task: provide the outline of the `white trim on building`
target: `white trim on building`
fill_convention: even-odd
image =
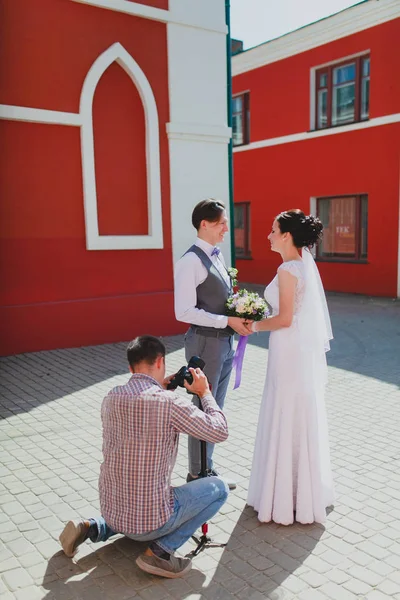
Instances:
[[[400,113],[393,114],[375,118],[369,120],[331,128],[319,130],[302,132],[279,137],[264,139],[246,145],[235,147],[233,150],[234,153],[256,150],[261,148],[308,140],[333,135],[341,134],[364,129],[400,122]]]
[[[82,89],[80,104],[80,113],[82,118],[81,137],[84,200],[86,231],[86,242],[88,250],[98,250],[155,249],[163,247],[160,170],[159,131],[157,106],[150,84],[141,68],[120,43],[115,43],[96,59],[86,76]],[[148,213],[149,231],[148,235],[130,235],[112,236],[99,234],[98,220],[95,165],[92,107],[94,95],[98,83],[104,73],[113,62],[118,63],[126,72],[139,92],[144,107],[146,134],[146,158]]]
[[[386,22],[400,17],[400,0],[370,0],[344,10],[327,18],[265,43],[236,55],[232,59],[232,75],[235,76],[309,50]]]
[[[86,240],[86,248],[90,250],[163,249],[160,171],[159,131],[157,107],[151,87],[145,75],[137,63],[123,47],[120,43],[115,43],[97,58],[88,72],[82,88],[79,114],[8,105],[0,105],[0,119],[15,120],[37,123],[55,124],[81,127],[81,143],[83,186]],[[138,90],[144,107],[146,126],[146,162],[149,235],[140,235],[109,236],[99,235],[96,184],[92,108],[94,95],[98,82],[106,70],[113,62],[117,62],[126,72]]]
[[[82,89],[79,114],[0,104],[0,118],[31,122],[77,126],[81,127],[81,143],[87,249],[92,250],[141,249],[163,248],[160,178],[159,127],[156,102],[147,78],[132,56],[117,42],[100,55],[89,70]],[[172,246],[174,264],[193,242],[196,234],[191,225],[191,212],[196,203],[206,197],[217,197],[225,201],[229,215],[228,145],[232,130],[227,126],[226,67],[226,43],[225,2],[221,0],[204,0],[197,2],[186,0],[169,0],[169,11],[126,0],[69,0],[82,4],[167,23],[169,103],[171,121],[167,126],[169,146]],[[92,113],[93,96],[97,83],[106,69],[114,60],[124,69],[137,87],[144,106],[146,123],[146,151],[150,231],[148,236],[100,236],[98,229]],[[226,236],[225,242],[221,245],[228,263],[230,259],[230,237]]]
[[[213,31],[220,33],[227,34],[224,12],[216,9],[215,2],[212,7],[212,0],[202,0],[202,2],[175,0],[169,0],[169,10],[157,8],[128,0],[71,0],[74,2],[100,8],[157,21],[167,23],[174,23],[180,25]]]
[[[166,126],[167,132],[169,139],[189,140],[196,141],[206,142],[227,144],[231,138],[232,130],[230,127],[214,126],[200,126],[197,124],[186,124],[168,123]]]
[[[0,104],[0,119],[21,121],[37,123],[59,124],[73,126],[81,126],[82,120],[79,113],[70,113],[58,111],[40,109]]]

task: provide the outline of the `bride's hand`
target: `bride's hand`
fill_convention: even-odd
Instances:
[[[247,319],[244,323],[244,327],[245,326],[248,333],[248,335],[250,335],[254,333],[253,328],[252,330],[253,321],[248,321]]]

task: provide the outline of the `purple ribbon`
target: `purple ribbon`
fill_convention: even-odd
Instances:
[[[248,338],[248,336],[240,336],[233,361],[233,368],[236,368],[235,380],[234,389],[236,389],[240,386],[244,356]]]

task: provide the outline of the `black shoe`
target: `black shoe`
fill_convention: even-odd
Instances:
[[[199,478],[199,474],[198,476],[194,476],[190,473],[188,473],[186,480],[187,483],[197,480]]]
[[[223,477],[222,477],[226,482],[230,490],[232,490],[236,489],[237,485],[236,484],[233,480],[229,480]],[[186,480],[187,483],[194,481],[200,478],[200,474],[199,472],[198,476],[194,476],[190,473],[188,473]],[[213,469],[207,471],[207,476],[214,476],[221,477],[218,473],[218,472]]]

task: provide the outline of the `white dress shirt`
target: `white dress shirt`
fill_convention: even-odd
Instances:
[[[217,328],[223,328],[227,327],[228,321],[228,317],[224,315],[218,315],[210,313],[202,309],[196,308],[197,298],[196,288],[205,281],[208,275],[207,270],[197,255],[193,252],[189,252],[182,257],[177,263],[175,267],[175,288],[174,295],[176,320],[201,326],[205,326]],[[222,254],[211,256],[214,246],[203,240],[197,237],[195,245],[205,252],[228,285],[230,287],[230,279],[225,266],[225,262]]]

